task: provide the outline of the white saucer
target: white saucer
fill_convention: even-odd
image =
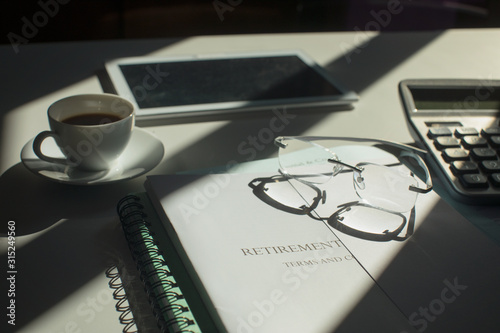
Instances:
[[[130,141],[125,150],[113,166],[108,170],[95,172],[83,171],[68,167],[67,165],[47,162],[38,158],[33,151],[33,139],[26,143],[21,152],[21,159],[24,165],[32,172],[45,178],[58,182],[81,185],[95,185],[114,182],[133,178],[141,175],[149,171],[159,164],[163,157],[164,153],[164,148],[162,142],[148,132],[140,128],[134,127]],[[50,156],[57,157],[63,157],[62,153],[53,140],[46,140],[43,145],[44,153]]]

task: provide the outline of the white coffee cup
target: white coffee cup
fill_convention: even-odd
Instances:
[[[129,101],[116,95],[108,94],[87,94],[72,96],[56,101],[47,110],[50,131],[43,131],[36,136],[33,143],[33,149],[36,155],[41,159],[48,162],[64,164],[74,168],[89,171],[100,171],[109,169],[125,149],[131,136],[134,125],[135,111],[133,104]],[[58,158],[44,155],[42,145],[43,141],[49,137],[53,138],[66,158]]]

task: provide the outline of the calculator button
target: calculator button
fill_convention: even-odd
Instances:
[[[462,143],[465,148],[470,149],[477,147],[487,147],[488,143],[486,139],[482,137],[476,136],[466,136],[462,138]]]
[[[436,148],[440,150],[448,148],[459,148],[460,146],[460,140],[457,139],[453,137],[439,137],[435,140],[435,144]]]
[[[487,179],[484,175],[480,174],[465,174],[459,177],[463,186],[467,188],[488,188],[488,183]]]
[[[458,175],[470,173],[478,173],[479,171],[478,167],[476,163],[471,161],[456,161],[452,163],[450,167],[452,171],[455,175]]]
[[[500,187],[500,173],[496,173],[491,175],[490,174],[490,179],[492,183],[495,187]]]
[[[428,137],[432,139],[433,139],[440,136],[452,136],[453,133],[452,132],[448,127],[433,127],[429,129],[428,133]]]
[[[480,160],[492,160],[497,159],[497,155],[495,150],[490,148],[475,148],[470,151],[472,151],[472,155],[475,159]]]
[[[469,158],[469,151],[464,149],[458,148],[448,148],[443,151],[442,155],[444,160],[448,162],[459,160],[468,160]]]
[[[500,135],[500,127],[491,127],[489,128],[483,128],[481,132],[483,136],[496,136]]]
[[[480,163],[481,168],[484,172],[489,173],[500,173],[500,161],[496,160],[485,160]]]
[[[488,139],[490,139],[491,146],[495,147],[496,148],[500,148],[500,136],[492,136]]]
[[[457,137],[461,137],[471,135],[479,135],[479,133],[476,128],[466,127],[460,127],[455,130],[455,134]]]

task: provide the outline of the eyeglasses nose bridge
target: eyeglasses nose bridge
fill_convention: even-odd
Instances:
[[[364,178],[360,175],[362,174],[354,170],[354,176],[353,174],[355,184],[360,190],[364,190],[366,186],[364,182]]]

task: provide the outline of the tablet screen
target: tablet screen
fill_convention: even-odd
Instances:
[[[275,57],[245,58],[206,60],[121,65],[119,66],[131,91],[141,109],[185,105],[232,102],[237,101],[257,101],[340,95],[341,91],[296,56],[279,56]],[[146,76],[148,82],[143,81]]]

